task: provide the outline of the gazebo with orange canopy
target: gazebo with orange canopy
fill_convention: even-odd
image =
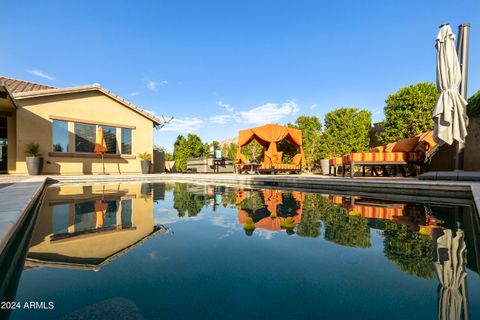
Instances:
[[[237,192],[236,203],[238,210],[238,221],[245,229],[249,228],[253,230],[257,228],[273,231],[284,229],[293,229],[293,226],[301,222],[302,216],[304,197],[304,193],[296,191],[291,192],[293,198],[297,204],[292,216],[278,216],[278,208],[283,202],[283,191],[264,189],[259,191],[264,200],[264,206],[261,210],[266,210],[268,215],[258,220],[253,218],[256,214],[256,212],[250,208],[243,207],[242,202],[247,198],[247,194],[245,191],[241,190]]]
[[[274,173],[277,171],[290,171],[301,172],[302,167],[305,166],[305,159],[302,146],[302,132],[301,130],[275,124],[267,124],[262,126],[239,131],[238,142],[238,147],[236,157],[236,162],[240,167],[240,172],[242,171],[243,165],[248,162],[246,158],[241,151],[242,148],[255,140],[264,148],[264,156],[259,169],[261,171],[267,171]],[[298,150],[296,155],[294,157],[291,164],[282,163],[283,152],[279,152],[277,149],[277,145],[281,140],[286,140],[296,145]]]

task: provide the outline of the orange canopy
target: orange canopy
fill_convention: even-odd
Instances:
[[[288,217],[277,217],[277,207],[282,204],[283,201],[282,197],[283,191],[279,190],[274,190],[264,189],[259,191],[262,196],[263,196],[266,207],[270,215],[254,223],[254,227],[273,231],[282,229],[282,222],[287,221]],[[246,197],[245,191],[237,191],[237,202],[236,202],[238,209],[238,222],[243,225],[245,225],[250,214],[247,210],[242,207],[242,202]],[[304,193],[295,191],[291,193],[293,197],[299,204],[294,216],[290,217],[292,224],[297,224],[301,222],[302,215],[303,203],[305,197]]]
[[[240,148],[248,144],[255,139],[263,146],[265,147],[272,142],[277,143],[284,139],[286,139],[291,142],[300,147],[302,146],[302,132],[301,130],[275,124],[266,124],[266,125],[254,128],[239,131],[239,136],[238,143]]]
[[[267,124],[262,126],[239,131],[238,142],[238,146],[236,158],[237,162],[242,162],[245,157],[241,152],[241,148],[247,145],[254,140],[260,143],[264,148],[268,148],[267,153],[271,153],[269,158],[273,159],[278,152],[276,147],[278,142],[282,141],[284,139],[296,145],[300,148],[300,153],[302,160],[302,166],[304,163],[304,158],[302,146],[302,132],[301,130],[275,124]]]

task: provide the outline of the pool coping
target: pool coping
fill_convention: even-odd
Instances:
[[[35,176],[2,188],[0,192],[0,254],[2,254],[10,241],[23,224],[27,215],[35,203],[36,200],[40,198],[47,183],[47,177],[43,176]]]
[[[455,197],[473,200],[480,214],[480,182],[405,179],[355,178],[326,177],[311,175],[294,176],[219,174],[123,174],[121,175],[103,175],[59,176],[53,175],[35,176],[2,188],[0,194],[0,254],[2,254],[9,241],[21,226],[27,214],[48,184],[58,183],[63,184],[88,183],[130,182],[134,181],[149,182],[169,181],[213,183],[223,183],[239,185],[296,188],[313,191],[325,189],[342,192],[369,192],[377,194],[395,194],[409,196],[427,195],[434,197]]]

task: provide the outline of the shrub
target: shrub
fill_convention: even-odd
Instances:
[[[469,117],[479,118],[480,116],[480,90],[478,91],[468,99],[467,113]]]
[[[368,150],[370,142],[371,118],[371,113],[366,110],[360,110],[356,108],[339,108],[326,114],[325,119],[325,129],[322,138],[322,145],[320,148],[323,158],[328,158],[334,156],[338,157],[351,152],[359,152]]]
[[[414,85],[410,85],[400,89],[395,93],[388,96],[384,110],[386,118],[382,123],[384,130],[377,135],[380,142],[385,145],[386,144],[417,135],[433,129],[434,123],[432,119],[432,111],[439,95],[436,86],[432,83],[423,82]]]

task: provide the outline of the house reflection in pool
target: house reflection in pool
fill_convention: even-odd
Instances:
[[[254,191],[241,190],[236,193],[236,203],[238,210],[238,221],[243,227],[247,235],[252,235],[255,229],[259,228],[267,230],[274,231],[285,229],[288,234],[294,234],[294,229],[295,225],[301,222],[304,197],[303,192],[286,192],[279,190],[274,190],[262,189],[264,190]]]
[[[25,264],[26,268],[40,266],[97,270],[117,257],[122,255],[159,233],[166,232],[165,228],[154,225],[153,205],[153,194],[150,189],[141,184],[110,184],[108,185],[82,186],[69,186],[49,187],[46,192],[45,202],[40,211]]]

